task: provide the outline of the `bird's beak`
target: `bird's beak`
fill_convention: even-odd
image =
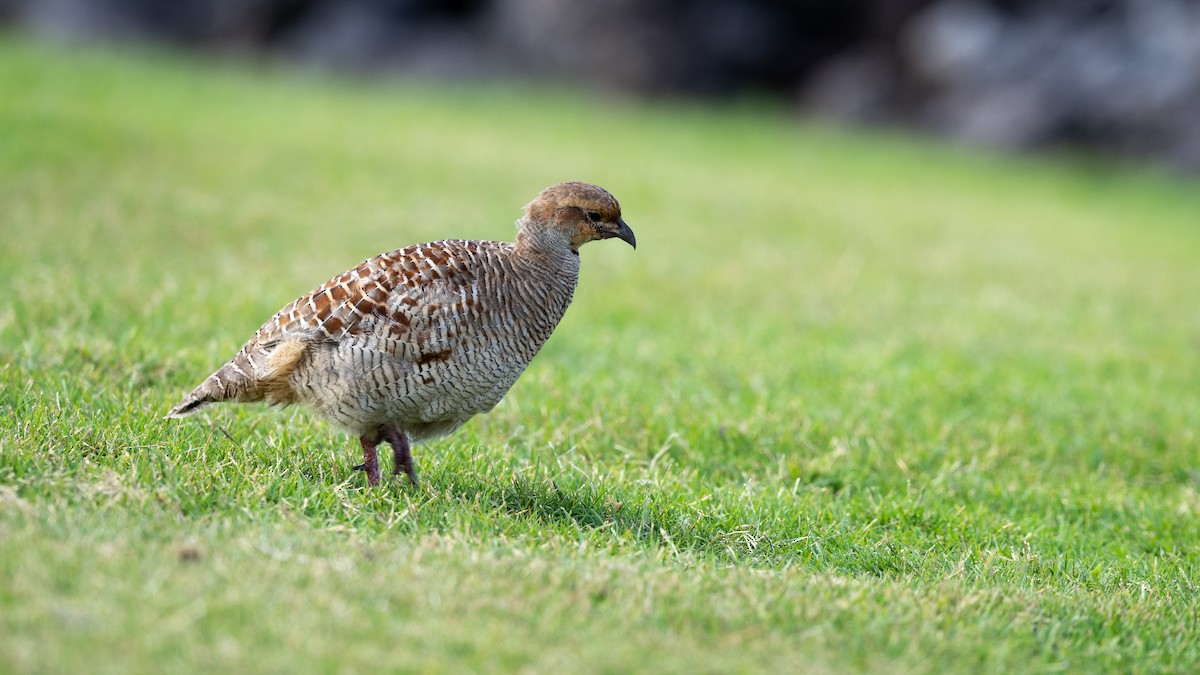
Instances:
[[[636,250],[636,239],[634,233],[624,221],[623,219],[618,219],[617,224],[619,225],[619,229],[613,232],[611,236],[614,237],[619,238],[627,243]]]

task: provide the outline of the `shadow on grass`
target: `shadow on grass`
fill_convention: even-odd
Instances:
[[[671,501],[668,496],[647,488],[633,493],[584,484],[561,487],[556,480],[546,477],[510,477],[491,482],[476,476],[457,475],[452,477],[440,476],[435,489],[463,503],[477,503],[503,512],[514,518],[540,524],[555,530],[576,530],[587,536],[610,536],[615,540],[655,549],[667,549],[676,555],[685,554],[742,564],[774,566],[786,561],[824,566],[813,556],[815,549],[802,537],[789,536],[786,532],[767,532],[735,509],[723,508],[720,515],[700,512],[684,503]]]
[[[567,525],[587,530],[626,523],[629,519],[624,504],[611,497],[604,497],[592,489],[564,491],[553,479],[545,478],[514,477],[500,482],[485,481],[479,477],[454,476],[437,487],[447,494],[464,502],[479,501],[504,511],[516,518],[531,518],[550,525]],[[644,517],[638,527],[643,528],[656,527],[656,522],[646,522]]]
[[[363,490],[361,504],[374,504],[369,508],[347,510],[341,498],[318,499],[309,494],[300,510],[314,517],[397,533],[456,527],[462,514],[471,512],[496,533],[520,537],[579,535],[602,545],[608,542],[756,567],[800,565],[811,569],[894,577],[915,571],[909,554],[926,543],[904,518],[889,518],[883,532],[879,523],[867,526],[877,514],[813,514],[804,509],[793,510],[782,504],[764,510],[763,503],[747,503],[733,495],[715,495],[701,503],[645,485],[555,477],[539,470],[511,472],[495,467],[480,472],[450,463],[431,465],[416,490],[404,479],[388,476],[385,490],[366,489],[364,476],[350,469],[355,456],[340,451],[317,462],[302,462],[290,468],[304,485],[328,483],[332,479],[346,480]],[[283,500],[301,487],[282,483],[278,490],[259,495],[267,501]],[[402,493],[413,509],[390,510]],[[277,465],[261,467],[270,474],[287,474],[287,468]]]

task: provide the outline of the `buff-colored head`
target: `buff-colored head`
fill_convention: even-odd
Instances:
[[[525,215],[518,223],[522,236],[539,247],[565,247],[576,254],[580,246],[592,240],[619,238],[636,248],[636,240],[633,232],[623,220],[618,202],[609,192],[597,186],[580,182],[564,182],[546,188],[531,202],[525,206]]]

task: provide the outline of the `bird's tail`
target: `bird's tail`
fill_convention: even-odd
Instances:
[[[166,417],[171,418],[183,418],[193,414],[206,405],[215,402],[207,399],[202,391],[203,385],[187,396],[167,413]]]
[[[199,386],[186,396],[167,413],[166,418],[183,418],[191,415],[207,405],[225,400],[230,397],[225,395],[226,389],[223,385],[221,374],[228,368],[228,364],[209,377]]]
[[[253,367],[244,348],[231,360],[211,375],[201,384],[185,397],[166,414],[167,418],[182,418],[193,414],[207,405],[229,400],[246,401],[260,400],[263,396],[258,385],[258,380],[253,373]]]

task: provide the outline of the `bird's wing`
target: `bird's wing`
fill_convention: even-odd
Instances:
[[[427,329],[421,319],[440,309],[453,309],[455,304],[470,304],[477,292],[478,271],[484,259],[492,257],[503,244],[497,242],[441,241],[413,246],[374,257],[335,277],[284,307],[262,326],[248,344],[263,348],[294,340],[305,342],[339,342],[346,339],[356,339],[366,331],[388,331],[395,338]]]

